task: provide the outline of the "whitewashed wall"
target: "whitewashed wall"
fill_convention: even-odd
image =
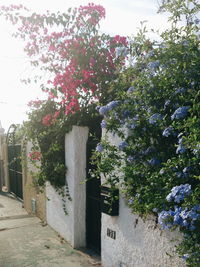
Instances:
[[[69,242],[73,247],[82,247],[86,246],[86,227],[85,223],[86,219],[85,217],[86,211],[86,186],[84,182],[86,177],[86,144],[88,137],[88,127],[83,127],[73,126],[72,132],[66,134],[65,141],[65,158],[67,169],[68,167],[66,178],[68,183],[69,189],[69,193],[73,201],[66,200],[66,204],[68,215],[65,215],[63,208],[63,203],[62,199],[51,185],[48,182],[46,189],[47,200],[46,204],[47,210],[47,223]]]
[[[113,217],[102,213],[102,228],[101,232],[102,262],[102,267],[181,267],[185,266],[183,261],[175,253],[175,243],[170,241],[176,237],[180,241],[180,236],[178,232],[162,231],[158,228],[153,217],[150,218],[144,222],[137,214],[132,214],[121,196],[120,201],[119,216]],[[74,247],[82,247],[86,246],[86,226],[85,222],[86,206],[86,186],[84,182],[86,175],[86,144],[88,136],[88,128],[74,126],[71,132],[66,135],[65,142],[66,165],[68,169],[66,177],[69,187],[69,191],[72,201],[66,200],[68,215],[64,215],[62,199],[50,184],[47,184],[46,193],[48,199],[46,203],[47,211],[47,223],[62,236]],[[116,239],[107,236],[107,228],[116,232]],[[119,138],[110,136],[113,143],[117,145],[120,141]]]
[[[120,196],[119,215],[114,217],[104,214],[102,214],[102,229],[101,236],[102,258],[102,263],[103,267],[181,267],[185,266],[183,260],[178,257],[175,253],[175,243],[170,241],[175,238],[180,240],[180,236],[178,232],[162,231],[155,225],[155,218],[149,218],[148,220],[144,221],[136,215],[131,213],[129,208],[125,204],[124,200]],[[107,231],[108,227],[111,230],[116,231],[116,239],[113,239],[107,236]],[[120,141],[119,138],[109,135],[109,140],[111,140],[113,144],[118,145]]]

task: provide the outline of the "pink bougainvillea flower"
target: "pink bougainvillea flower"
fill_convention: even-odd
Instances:
[[[52,115],[50,114],[48,114],[44,116],[42,120],[42,124],[46,126],[48,126],[52,125]]]
[[[41,152],[37,151],[32,151],[34,152],[30,152],[28,155],[29,158],[34,161],[40,161],[41,159]]]

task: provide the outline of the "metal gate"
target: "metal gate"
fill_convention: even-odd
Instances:
[[[101,201],[100,197],[101,183],[100,179],[96,179],[94,178],[90,179],[89,170],[95,168],[95,166],[91,164],[91,160],[92,150],[94,150],[95,149],[98,142],[93,139],[95,138],[89,137],[87,144],[87,176],[88,180],[86,184],[86,207],[87,205],[86,212],[86,235],[87,247],[93,250],[99,254],[101,253]],[[100,136],[98,139],[100,140]]]
[[[22,173],[21,154],[21,144],[18,144],[19,140],[17,140],[16,135],[17,125],[12,124],[9,129],[8,132],[7,136],[8,154],[8,168],[9,176],[10,192],[15,194],[15,195],[21,199],[23,199],[22,180]]]

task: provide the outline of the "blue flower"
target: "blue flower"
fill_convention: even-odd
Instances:
[[[173,225],[173,220],[174,212],[172,210],[166,211],[165,210],[163,211],[158,214],[158,222],[161,226],[162,229],[170,229]]]
[[[188,90],[185,88],[180,88],[176,90],[175,93],[176,94],[182,94],[186,92]]]
[[[152,166],[160,165],[160,160],[159,160],[156,158],[153,158],[147,162]]]
[[[186,173],[184,173],[180,171],[181,172],[176,172],[177,177],[180,178],[187,178],[188,176],[188,174]]]
[[[109,102],[106,106],[107,107],[109,111],[118,106],[120,102],[121,101],[116,100],[114,101]]]
[[[136,157],[134,156],[128,156],[127,159],[128,162],[131,163],[135,160],[136,160]]]
[[[154,56],[154,51],[152,49],[150,52],[146,54],[146,58],[150,58],[150,57]]]
[[[100,115],[106,116],[109,110],[107,106],[103,106],[99,108],[99,111]]]
[[[130,111],[129,110],[125,110],[123,113],[123,117],[126,118],[130,116]]]
[[[200,219],[200,214],[198,213],[199,211],[200,210],[196,209],[196,206],[192,207],[191,209],[187,208],[182,211],[180,215],[181,216],[183,220],[182,225],[187,228],[191,231],[195,230],[195,221]]]
[[[164,168],[163,170],[162,168],[159,172],[160,175],[163,175],[165,172]]]
[[[100,114],[104,116],[106,116],[108,112],[114,108],[118,105],[119,105],[120,101],[115,100],[117,101],[112,101],[105,106],[103,106],[99,108],[98,109]]]
[[[149,119],[149,123],[152,124],[156,124],[158,120],[161,120],[162,119],[162,115],[158,113],[156,113],[152,115]]]
[[[124,147],[125,149],[128,145],[129,144],[125,141],[123,141],[119,144],[118,148],[119,146],[119,150],[124,150]]]
[[[129,124],[128,127],[130,129],[135,129],[137,125],[137,124],[133,122],[134,123]]]
[[[133,205],[134,199],[132,196],[128,201],[128,202],[131,206],[132,203]]]
[[[171,101],[169,100],[167,100],[164,105],[164,109],[165,109],[170,105]]]
[[[136,88],[132,86],[127,90],[128,95],[129,94],[130,94],[136,90]]]
[[[181,216],[182,208],[180,207],[175,207],[174,218],[173,222],[174,220],[174,224],[181,225],[183,220]]]
[[[184,144],[179,144],[179,145],[176,150],[176,154],[182,154],[186,152],[186,148],[182,145]]]
[[[182,41],[182,45],[186,47],[190,44],[189,43],[187,40],[183,40],[185,41]],[[194,22],[189,22],[192,23]]]
[[[101,124],[101,128],[106,128],[107,124],[105,120],[102,120]]]
[[[199,24],[200,22],[200,21],[197,17],[195,20],[194,18],[194,23],[197,24]]]
[[[159,60],[155,60],[157,61],[149,62],[147,66],[147,67],[152,70],[153,69],[154,69],[158,68],[160,64]]]
[[[158,210],[157,208],[153,208],[152,210],[155,214],[156,212],[157,214]]]
[[[184,172],[185,174],[190,172],[192,170],[192,166],[187,166],[189,167],[185,167],[183,170],[183,174]]]
[[[99,143],[96,147],[96,151],[101,152],[105,149],[103,148],[102,144]]]
[[[186,259],[190,258],[190,254],[183,254],[182,259],[184,260],[188,260]]]
[[[171,193],[168,194],[166,198],[167,201],[169,202],[173,201],[177,203],[180,203],[183,199],[184,201],[185,196],[189,196],[192,192],[191,187],[191,185],[187,184],[183,184],[185,185],[176,186],[172,188]]]
[[[195,150],[194,148],[193,152],[195,155],[198,154],[199,150],[200,152],[200,144],[197,144]]]
[[[184,210],[180,207],[175,206],[173,212],[172,210],[166,211],[165,210],[158,214],[158,222],[161,226],[162,229],[169,229],[175,225],[179,225],[188,229],[192,232],[195,228],[195,221],[200,219],[200,215],[196,209],[195,210],[195,206],[190,209],[189,208],[185,208]]]
[[[181,137],[180,139],[180,135],[179,133],[178,138],[179,138],[178,141],[179,144],[183,144],[183,138]]]
[[[148,147],[144,152],[144,155],[147,155],[151,153],[154,153],[156,150],[154,146],[152,146]]]
[[[128,49],[125,47],[117,47],[116,50],[116,57],[121,57],[119,56],[126,57],[128,53]]]
[[[181,119],[185,117],[187,115],[188,111],[188,109],[191,107],[185,106],[181,107],[180,107],[177,109],[175,111],[171,117],[172,120],[177,119]]]
[[[169,126],[171,127],[167,127],[163,132],[162,135],[166,137],[168,137],[173,134],[174,134],[174,133],[173,129],[174,131],[173,127]]]

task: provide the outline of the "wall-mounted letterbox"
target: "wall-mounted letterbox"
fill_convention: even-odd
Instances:
[[[101,210],[102,212],[111,216],[118,216],[119,214],[119,190],[117,189],[112,189],[108,187],[102,186],[101,189]]]

